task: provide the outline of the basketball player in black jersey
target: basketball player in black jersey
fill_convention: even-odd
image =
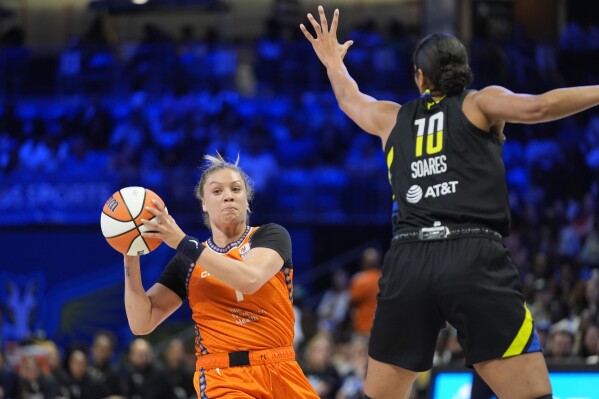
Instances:
[[[434,34],[423,39],[416,48],[413,59],[415,82],[422,96],[403,105],[387,101],[379,101],[361,92],[344,65],[343,58],[353,42],[339,43],[336,36],[339,12],[335,10],[330,29],[323,8],[319,7],[320,23],[308,13],[315,37],[301,24],[301,29],[325,67],[340,108],[365,131],[381,138],[394,197],[393,206],[394,237],[384,262],[376,313],[370,341],[368,370],[364,391],[366,397],[376,399],[407,398],[418,373],[431,368],[434,349],[439,330],[447,322],[456,327],[467,365],[475,368],[500,399],[523,399],[552,398],[552,392],[547,369],[531,316],[521,291],[519,275],[500,239],[509,233],[510,215],[502,154],[504,123],[537,123],[560,119],[599,104],[599,86],[564,88],[537,95],[517,94],[496,85],[477,91],[466,90],[472,79],[466,48],[457,38],[446,34]]]

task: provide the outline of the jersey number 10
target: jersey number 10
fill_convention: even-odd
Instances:
[[[417,158],[423,155],[423,151],[428,155],[432,155],[441,151],[443,147],[443,131],[444,113],[439,112],[428,118],[421,118],[414,121],[415,126],[418,128],[417,132],[415,154]],[[426,146],[424,142],[425,129],[426,131]]]

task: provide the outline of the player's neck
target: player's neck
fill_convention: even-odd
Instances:
[[[219,226],[212,226],[212,240],[216,245],[220,247],[226,247],[229,243],[234,242],[240,239],[244,233],[247,227],[245,221],[241,223],[233,225]]]

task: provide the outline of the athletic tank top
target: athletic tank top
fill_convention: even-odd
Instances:
[[[477,128],[466,117],[462,111],[462,104],[469,91],[443,98],[439,103],[428,102],[422,97],[404,104],[399,111],[396,124],[389,137],[385,147],[385,154],[393,196],[393,225],[395,230],[407,227],[430,227],[438,220],[444,225],[471,223],[482,224],[497,230],[505,237],[509,234],[510,214],[504,165],[502,158],[502,141],[495,135]]]
[[[240,239],[223,247],[218,247],[210,239],[204,242],[207,251],[212,251],[226,257],[241,261],[252,248],[263,247],[272,249],[281,255],[284,261],[282,268],[254,294],[243,294],[219,281],[203,268],[201,263],[191,265],[178,254],[170,261],[159,280],[164,285],[188,301],[196,327],[196,352],[197,356],[212,353],[268,349],[293,345],[295,315],[292,307],[293,297],[293,267],[291,257],[291,242],[288,231],[278,224],[270,223],[259,227],[248,227]]]

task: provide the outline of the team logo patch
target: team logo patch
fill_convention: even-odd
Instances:
[[[411,186],[406,195],[406,199],[408,203],[412,203],[413,204],[418,203],[421,199],[423,195],[423,191],[421,187],[417,185],[412,185],[414,186]]]
[[[250,249],[250,244],[248,243],[244,245],[239,249],[239,253],[242,258],[243,258],[246,256]]]

